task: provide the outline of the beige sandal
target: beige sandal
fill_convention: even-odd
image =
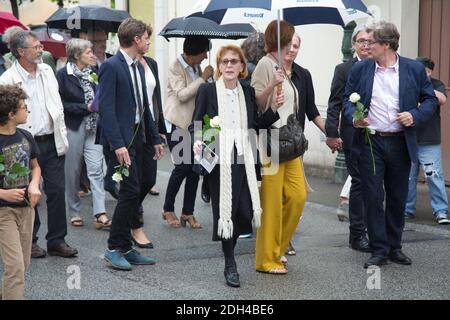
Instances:
[[[72,217],[70,221],[72,226],[76,227],[80,227],[84,226],[84,223],[82,218],[80,217],[74,217],[73,219]]]

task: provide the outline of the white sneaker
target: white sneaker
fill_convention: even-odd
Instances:
[[[437,223],[441,225],[446,225],[450,224],[450,220],[446,217],[448,216],[438,216],[436,219]]]

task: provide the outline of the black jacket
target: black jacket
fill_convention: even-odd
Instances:
[[[327,137],[335,138],[342,137],[344,149],[349,149],[351,145],[354,131],[353,124],[349,122],[345,117],[341,116],[341,113],[343,109],[343,95],[349,74],[354,63],[358,61],[356,57],[344,63],[342,63],[336,66],[332,82],[330,95],[328,103],[327,116],[325,127]],[[337,130],[340,129],[340,132]]]
[[[309,71],[295,63],[293,63],[292,70],[292,75],[291,79],[295,86],[299,94],[299,106],[300,108],[297,117],[304,131],[306,115],[309,121],[313,120],[318,116],[320,116],[320,114],[315,103],[315,96],[313,84],[311,75]]]
[[[87,108],[87,104],[85,102],[84,92],[78,78],[74,75],[69,75],[67,72],[67,66],[66,66],[58,71],[56,76],[59,87],[59,94],[60,94],[64,109],[64,115],[66,127],[74,131],[78,129],[84,117],[90,114]],[[95,92],[96,87],[93,83]]]

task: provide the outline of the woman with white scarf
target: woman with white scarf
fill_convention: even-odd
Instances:
[[[204,116],[208,115],[211,120],[217,116],[220,121],[220,131],[216,139],[216,147],[215,151],[219,156],[219,164],[206,177],[210,190],[214,222],[213,241],[222,241],[222,247],[225,258],[225,268],[224,273],[227,285],[234,287],[240,287],[239,276],[234,256],[234,249],[238,238],[240,234],[252,232],[252,219],[258,228],[260,222],[261,210],[256,171],[256,155],[253,151],[250,132],[263,128],[267,128],[279,119],[277,111],[279,105],[284,103],[284,95],[273,98],[272,107],[258,117],[254,88],[240,84],[239,79],[244,79],[247,74],[247,67],[243,52],[238,46],[229,45],[221,48],[217,54],[216,82],[204,84],[200,87],[197,93],[195,110],[193,116],[193,123],[189,129],[192,134],[198,125],[204,125]],[[200,154],[202,141],[197,140],[194,144],[194,151],[196,155]]]

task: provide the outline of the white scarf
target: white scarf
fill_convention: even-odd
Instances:
[[[231,219],[232,211],[232,174],[231,170],[232,154],[234,143],[233,135],[226,134],[226,128],[221,128],[219,135],[220,178],[220,199],[219,208],[220,216],[218,224],[218,236],[224,239],[231,239],[233,235],[233,223]],[[254,225],[259,228],[262,210],[260,204],[260,200],[255,169],[255,164],[253,154],[248,135],[248,123],[246,103],[243,89],[238,81],[238,96],[241,121],[242,143],[247,180],[250,192],[253,210],[253,219]],[[228,122],[229,111],[223,78],[221,77],[216,83],[216,88],[218,104],[218,115],[221,123],[226,125]]]

